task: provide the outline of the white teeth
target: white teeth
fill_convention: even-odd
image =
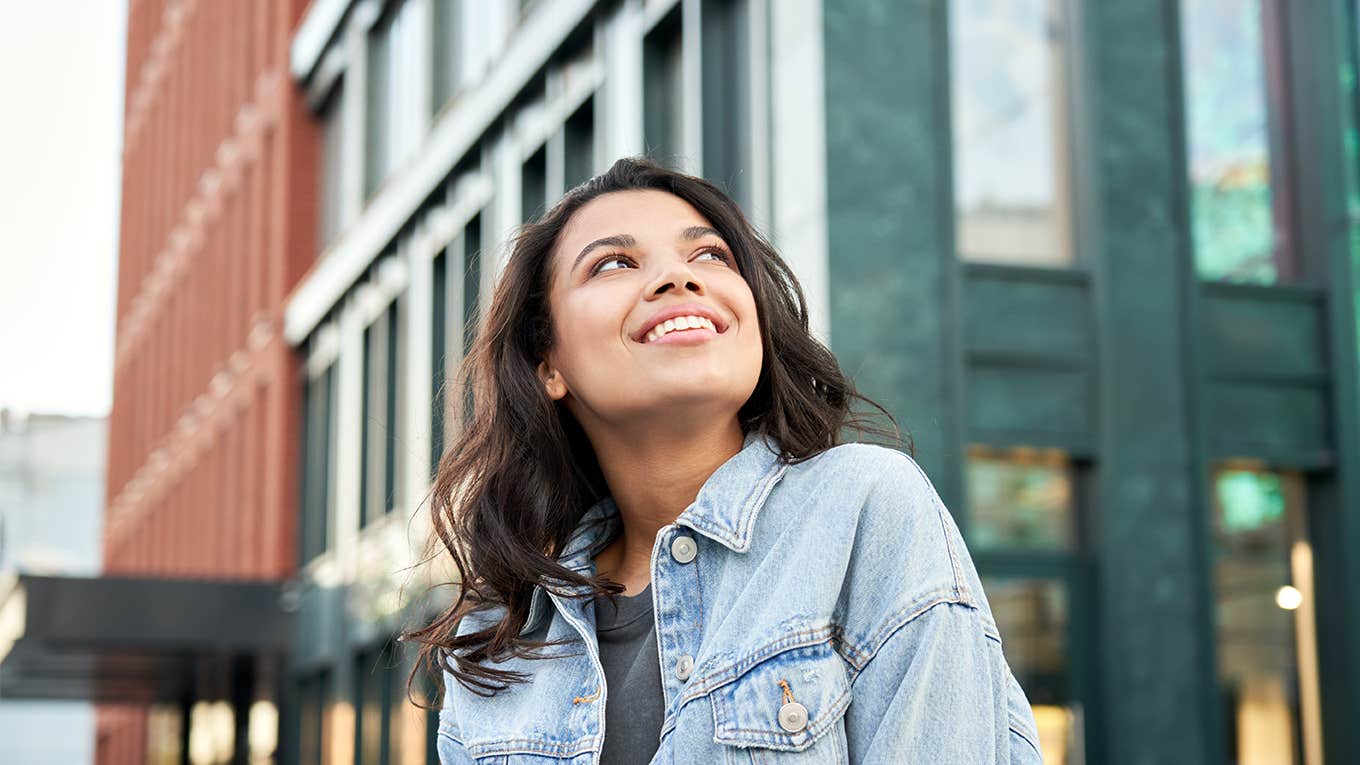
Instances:
[[[645,342],[650,342],[672,331],[688,329],[706,328],[717,333],[715,325],[712,321],[704,317],[690,315],[667,320],[653,328],[645,337]]]

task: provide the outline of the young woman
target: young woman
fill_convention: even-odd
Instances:
[[[791,271],[727,196],[707,182],[637,159],[625,159],[568,194],[539,221],[521,229],[462,374],[474,393],[475,412],[440,464],[430,502],[437,535],[459,572],[459,598],[432,624],[409,634],[444,687],[437,747],[442,763],[659,763],[788,762],[1039,763],[1038,740],[1031,711],[1002,654],[1000,636],[960,532],[914,459],[895,448],[841,441],[845,427],[891,436],[863,425],[849,406],[858,396],[827,348],[810,335],[803,293]]]

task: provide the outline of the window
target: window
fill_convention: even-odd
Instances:
[[[1068,267],[1073,261],[1070,175],[1066,0],[950,0],[949,5],[955,222],[957,255],[964,260]]]
[[[355,729],[355,765],[403,765],[407,763],[421,763],[427,761],[426,722],[424,713],[408,701],[405,683],[407,668],[399,660],[391,641],[381,647],[359,652],[355,657],[354,700],[357,717]]]
[[[444,451],[447,405],[446,387],[450,370],[448,358],[448,335],[450,316],[449,289],[449,276],[450,260],[464,269],[461,295],[454,296],[460,301],[462,334],[459,359],[466,357],[473,338],[473,331],[480,292],[480,269],[479,256],[481,236],[480,214],[467,223],[461,238],[461,248],[453,244],[437,256],[434,262],[434,273],[432,353],[432,389],[435,393],[431,413],[431,456],[432,476]],[[471,414],[471,392],[464,391],[464,422]]]
[[[369,31],[368,38],[365,174],[364,189],[366,198],[371,196],[385,178],[392,161],[391,142],[394,125],[394,91],[392,86],[393,52],[393,13],[388,13]]]
[[[401,371],[400,366],[402,362],[400,335],[401,321],[400,302],[394,298],[387,311],[385,321],[386,341],[384,345],[386,353],[386,378],[384,388],[385,409],[384,414],[384,511],[390,513],[395,509],[397,502],[396,492],[398,469],[398,437],[400,433],[399,404]]]
[[[320,190],[321,201],[319,246],[323,250],[340,231],[344,222],[344,180],[342,176],[344,164],[344,117],[343,113],[344,91],[344,81],[342,77],[337,80],[322,107],[319,115],[322,125],[322,152]]]
[[[362,527],[395,508],[399,423],[400,318],[399,303],[394,299],[383,314],[365,329],[363,344],[363,379],[364,383],[361,434],[362,452],[360,502],[360,523]]]
[[[390,171],[405,159],[418,143],[428,125],[428,115],[421,107],[425,100],[412,87],[418,80],[416,71],[420,63],[415,57],[424,47],[417,43],[421,31],[418,3],[393,3],[368,33],[366,129],[365,197],[371,196],[383,182]]]
[[[462,47],[461,32],[461,17],[463,0],[436,0],[433,4],[432,80],[433,96],[431,103],[435,113],[458,91],[462,71],[461,64]]]
[[[330,676],[328,670],[302,677],[298,682],[299,710],[299,761],[303,763],[317,763],[329,761],[330,748],[327,744],[328,724],[328,710],[331,700],[329,689],[330,685]]]
[[[647,34],[644,40],[643,65],[644,92],[643,96],[645,153],[650,157],[673,168],[678,167],[678,159],[682,151],[682,138],[681,107],[683,95],[682,3],[678,5]]]
[[[594,105],[593,98],[585,101],[572,115],[567,121],[564,128],[564,181],[566,189],[571,189],[592,177],[594,165]]]
[[[381,499],[375,501],[370,488],[377,483],[372,480],[372,470],[375,463],[374,430],[370,425],[376,408],[374,404],[374,376],[377,365],[374,357],[378,353],[377,322],[365,328],[363,335],[361,362],[362,366],[361,422],[360,429],[360,488],[359,492],[360,508],[360,527],[366,526],[375,515],[374,508],[380,505]]]
[[[308,381],[304,390],[304,421],[302,446],[303,458],[302,477],[303,491],[300,542],[300,559],[304,564],[324,552],[328,546],[328,530],[330,510],[330,486],[333,432],[335,367],[333,363],[326,371]]]
[[[1049,765],[1080,762],[1079,721],[1080,707],[1071,688],[1069,595],[1063,580],[1042,578],[999,578],[983,577],[983,586],[1003,640],[1003,649],[1006,659],[1032,706],[1045,763]]]
[[[750,190],[748,137],[750,133],[750,69],[746,60],[750,53],[747,5],[745,0],[703,0],[701,12],[702,33],[703,153],[703,175],[722,189],[741,205],[750,205]]]
[[[1192,234],[1197,272],[1206,279],[1269,284],[1297,277],[1288,234],[1288,198],[1278,170],[1284,131],[1267,104],[1288,102],[1280,93],[1271,94],[1270,79],[1283,80],[1278,21],[1271,0],[1196,0],[1181,3],[1186,128]],[[1267,76],[1272,68],[1280,77]]]
[[[988,549],[1070,550],[1075,548],[1075,532],[1071,468],[1064,453],[1057,450],[1018,449],[1004,452],[975,446],[970,451],[967,463],[968,513],[971,546]]]
[[[1085,596],[1090,567],[1080,552],[1080,474],[1064,451],[1029,447],[995,448],[973,444],[969,449],[965,478],[967,499],[965,531],[1001,634],[1005,656],[1033,707],[1045,763],[1080,763],[1087,757],[1082,716],[1088,691],[1077,679],[1089,673],[1086,656],[1090,646],[1078,642],[1073,636],[1090,634],[1093,609]]]
[[[478,214],[467,224],[464,234],[464,273],[462,301],[464,334],[463,339],[463,357],[467,355],[475,338],[479,316],[481,269],[480,259],[482,236],[481,214]],[[470,422],[473,410],[473,387],[469,385],[464,393],[464,422]]]
[[[546,147],[541,147],[522,165],[521,176],[521,217],[523,222],[527,223],[537,219],[545,209],[547,177]]]
[[[447,298],[448,264],[451,249],[446,247],[435,258],[432,265],[432,316],[431,359],[433,402],[431,414],[431,452],[430,456],[431,478],[436,473],[443,452],[445,419],[445,399],[447,328],[448,319]]]
[[[1223,464],[1212,472],[1212,563],[1216,624],[1217,660],[1227,759],[1240,765],[1321,762],[1321,725],[1314,609],[1312,553],[1307,532],[1305,482],[1301,474],[1265,470],[1258,466]]]

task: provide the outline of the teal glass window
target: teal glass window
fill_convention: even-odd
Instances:
[[[1290,280],[1296,276],[1289,246],[1286,190],[1278,183],[1279,147],[1282,135],[1281,115],[1271,114],[1270,69],[1283,67],[1277,43],[1279,29],[1268,0],[1194,0],[1181,3],[1186,132],[1191,228],[1197,273],[1204,279],[1269,284]]]

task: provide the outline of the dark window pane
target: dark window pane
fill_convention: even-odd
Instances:
[[[464,236],[464,251],[463,314],[464,324],[463,355],[466,356],[474,339],[479,315],[481,269],[480,262],[482,235],[481,217],[479,213],[467,224]],[[473,409],[473,393],[472,386],[468,385],[463,394],[464,422],[470,421]]]
[[[1072,469],[1065,455],[1057,450],[1018,449],[998,451],[972,446],[967,462],[968,530],[970,545],[982,549],[1070,550],[1076,547],[1074,499]]]
[[[322,672],[302,678],[299,682],[299,760],[304,763],[319,763],[325,761],[325,747],[327,708],[329,704],[329,672]]]
[[[356,713],[355,738],[356,765],[385,765],[381,757],[386,749],[383,698],[385,685],[378,652],[363,651],[356,655],[354,668],[355,676],[354,701]]]
[[[740,204],[750,204],[749,154],[748,145],[750,112],[748,18],[746,0],[703,0],[701,13],[702,33],[703,171],[706,178],[723,189]]]
[[[384,441],[384,492],[385,510],[389,512],[395,508],[396,499],[395,493],[397,470],[397,440],[400,429],[398,402],[400,391],[398,382],[401,356],[400,329],[401,325],[400,304],[395,298],[388,309],[386,319],[386,365]]]
[[[372,379],[375,367],[374,356],[376,352],[375,332],[376,324],[365,328],[363,335],[362,362],[362,375],[360,448],[360,487],[359,491],[360,509],[359,517],[360,527],[367,525],[374,511],[370,496],[370,471],[372,463],[372,431],[370,420],[374,413],[371,405],[372,393]]]
[[[521,186],[521,217],[523,222],[529,222],[537,219],[544,210],[546,199],[546,177],[547,171],[545,147],[541,147],[522,165]]]
[[[681,122],[683,90],[681,9],[678,5],[644,38],[643,64],[644,94],[644,133],[645,153],[650,157],[671,167],[678,167],[682,136]]]
[[[432,344],[431,348],[433,401],[431,415],[431,476],[436,471],[443,450],[445,397],[444,390],[446,374],[446,342],[448,315],[447,310],[447,267],[450,251],[446,248],[435,259],[433,265],[432,324]]]
[[[1073,695],[1068,657],[1069,594],[1061,581],[1043,579],[983,578],[983,586],[1001,634],[1006,659],[1032,706],[1046,763],[1081,762],[1080,706]]]
[[[1072,264],[1070,168],[1065,0],[949,0],[949,8],[956,247],[959,257],[966,260],[1064,266]]]
[[[564,131],[564,144],[565,188],[570,189],[591,178],[594,165],[594,103],[592,98],[586,100],[567,121]]]

